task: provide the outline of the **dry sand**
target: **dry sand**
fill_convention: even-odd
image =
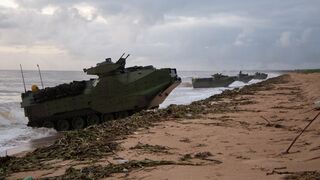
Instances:
[[[283,82],[263,91],[258,91],[251,95],[241,95],[234,98],[225,98],[221,101],[237,101],[236,106],[232,107],[235,111],[224,113],[214,113],[204,114],[194,119],[177,119],[173,118],[159,123],[155,126],[148,129],[142,129],[125,139],[120,141],[122,149],[111,155],[94,162],[67,160],[69,161],[59,160],[48,162],[55,167],[47,170],[38,170],[13,173],[7,179],[21,178],[30,175],[36,178],[64,175],[66,169],[73,166],[76,170],[94,164],[106,165],[110,163],[117,163],[135,160],[143,160],[147,158],[154,160],[168,160],[178,162],[178,164],[156,166],[140,168],[130,171],[123,169],[123,173],[116,173],[107,178],[114,179],[120,178],[129,179],[281,179],[295,172],[310,171],[320,171],[320,116],[297,141],[288,154],[283,154],[291,142],[297,135],[319,111],[311,110],[314,102],[320,98],[320,73],[311,74],[292,74],[283,77]],[[304,177],[313,177],[311,172],[310,175]],[[208,102],[212,103],[222,103],[220,102]]]

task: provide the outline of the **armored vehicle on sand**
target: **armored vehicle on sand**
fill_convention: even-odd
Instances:
[[[28,126],[35,127],[52,127],[59,131],[65,131],[75,129],[81,129],[87,126],[114,119],[123,118],[141,110],[153,108],[157,108],[166,98],[172,90],[180,84],[181,80],[177,75],[176,69],[167,68],[161,69],[157,69],[152,66],[137,66],[125,68],[126,60],[127,57],[123,58],[124,53],[116,63],[112,62],[110,57],[103,62],[98,64],[94,67],[83,69],[89,75],[97,75],[98,78],[82,81],[74,81],[68,84],[62,84],[55,87],[40,89],[36,87],[32,87],[32,91],[27,91],[21,95],[22,98],[21,107],[24,108],[25,116],[29,118]]]
[[[210,78],[193,78],[192,81],[193,88],[207,88],[222,87],[226,87],[228,86],[236,80],[236,77],[232,76],[229,76],[223,75],[220,73],[218,73],[211,76],[213,77]]]

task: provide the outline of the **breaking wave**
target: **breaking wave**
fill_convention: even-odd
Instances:
[[[0,103],[0,154],[4,154],[4,151],[16,147],[20,145],[28,142],[31,140],[37,139],[49,136],[55,135],[56,131],[52,129],[42,128],[35,128],[27,127],[27,120],[24,116],[23,111],[20,107],[19,102],[9,102],[5,103]]]

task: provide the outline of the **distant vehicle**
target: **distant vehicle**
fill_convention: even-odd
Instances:
[[[268,76],[268,74],[264,73],[256,72],[254,75],[253,79],[266,79]]]
[[[240,71],[238,75],[236,80],[239,81],[246,83],[247,83],[253,79],[255,77],[252,75],[242,73],[242,71]]]
[[[124,118],[136,112],[146,109],[157,108],[166,98],[172,90],[180,84],[181,78],[178,77],[176,69],[169,68],[157,69],[152,66],[137,66],[125,68],[126,60],[128,56],[123,59],[124,53],[116,63],[112,62],[110,57],[103,62],[98,64],[94,67],[88,68],[83,70],[89,75],[96,75],[99,77],[85,81],[74,81],[68,84],[62,84],[55,87],[40,89],[36,86],[32,86],[32,91],[27,91],[21,95],[22,97],[21,107],[24,108],[25,116],[29,118],[28,126],[35,127],[52,127],[59,131],[65,131],[75,129],[81,129],[87,126],[114,119]]]
[[[268,76],[268,74],[264,73],[257,72],[253,75],[245,74],[241,72],[243,71],[240,71],[237,77],[237,81],[241,81],[242,82],[247,83],[253,79],[258,79],[262,80],[267,78]]]
[[[211,76],[213,77],[210,78],[193,78],[192,81],[193,88],[206,88],[223,87],[227,87],[236,80],[236,77],[234,76],[230,76],[222,75],[221,73],[217,73]]]

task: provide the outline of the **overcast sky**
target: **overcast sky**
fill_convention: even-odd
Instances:
[[[308,68],[320,68],[320,0],[171,0],[93,0],[87,1],[73,0],[0,0],[0,69],[18,69],[20,63],[27,69],[35,69],[38,63],[43,69],[58,70],[80,70],[84,67],[94,65],[108,57],[116,59],[124,52],[130,53],[131,57],[127,60],[127,65],[153,65],[157,67],[175,67],[181,70],[227,70],[250,69],[285,69]]]

